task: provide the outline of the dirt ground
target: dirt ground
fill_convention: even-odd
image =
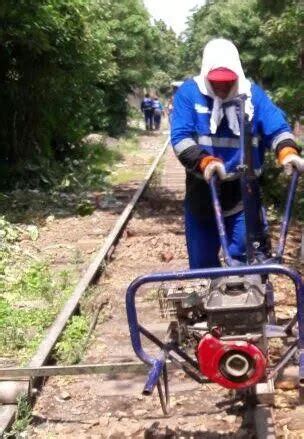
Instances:
[[[64,198],[62,209],[57,211],[41,220],[39,226],[39,238],[34,241],[27,239],[21,242],[22,250],[38,255],[49,262],[53,269],[60,270],[64,268],[77,269],[78,275],[87,266],[88,262],[102,246],[105,239],[112,229],[114,224],[126,205],[130,201],[147,170],[163,144],[167,136],[166,134],[147,133],[142,135],[137,153],[125,155],[123,161],[116,166],[122,171],[129,170],[131,175],[126,183],[114,185],[100,192],[96,191],[88,194],[94,206],[93,214],[83,216],[75,214],[64,205]]]
[[[143,397],[141,393],[146,376],[125,374],[102,376],[90,376],[50,378],[35,402],[33,424],[27,429],[27,437],[35,439],[50,438],[102,438],[107,439],[142,438],[151,439],[174,438],[253,438],[252,429],[245,416],[246,409],[241,402],[230,404],[231,394],[215,385],[202,386],[192,381],[178,370],[170,373],[171,403],[172,410],[170,416],[164,416],[161,411],[156,392],[150,397]],[[162,176],[145,195],[112,256],[112,260],[98,284],[99,298],[109,298],[109,304],[107,312],[108,318],[105,322],[98,324],[83,363],[131,361],[136,359],[130,344],[125,308],[125,292],[131,281],[139,275],[159,271],[168,271],[188,267],[184,235],[182,198],[184,189],[184,173],[169,149],[164,163]],[[61,244],[73,246],[81,240],[88,241],[85,253],[94,252],[94,244],[109,231],[114,214],[104,216],[104,212],[97,212],[86,218],[80,227],[77,218],[69,218],[67,222],[48,225],[45,231],[48,235],[46,247]],[[301,423],[302,413],[297,404],[297,392],[290,383],[283,384],[276,394],[275,411],[278,438],[304,438],[304,427]],[[161,337],[165,335],[166,323],[160,318],[157,301],[155,301],[155,285],[140,292],[138,300],[139,318],[148,328]],[[287,281],[275,277],[274,282],[276,289],[281,288],[276,297],[280,319],[288,318],[294,310],[294,297],[290,292],[291,287]],[[288,240],[287,257],[289,263],[298,260],[300,229],[295,225]],[[149,136],[141,139],[141,144],[152,146],[160,142],[160,137]],[[61,249],[51,248],[55,258],[63,257]],[[86,231],[78,236],[75,230]],[[272,227],[275,236],[277,227]]]

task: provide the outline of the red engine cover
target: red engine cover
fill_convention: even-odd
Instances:
[[[222,341],[209,334],[203,337],[198,346],[197,353],[198,360],[201,373],[212,381],[217,383],[226,388],[237,389],[249,387],[260,381],[265,374],[265,370],[267,362],[265,357],[261,350],[254,345],[244,341]],[[229,367],[226,371],[226,366],[229,365],[229,361],[233,359],[237,361],[244,359],[244,364],[248,365],[248,371],[241,376],[236,377],[229,375]]]

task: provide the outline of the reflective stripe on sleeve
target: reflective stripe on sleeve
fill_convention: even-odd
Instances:
[[[199,144],[203,146],[217,147],[238,148],[239,148],[240,144],[240,142],[239,138],[220,137],[208,136],[204,136],[199,136],[198,141]],[[253,147],[258,147],[258,140],[257,136],[252,138],[252,143]]]
[[[275,151],[278,145],[281,141],[287,140],[291,139],[289,140],[295,141],[295,138],[293,134],[289,132],[283,132],[281,133],[273,139],[271,146],[272,150]]]
[[[182,140],[175,145],[173,147],[174,150],[177,156],[178,156],[182,153],[187,149],[191,147],[196,145],[196,142],[191,138],[186,138]]]

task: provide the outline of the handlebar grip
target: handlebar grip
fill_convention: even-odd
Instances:
[[[142,395],[151,395],[158,381],[163,370],[163,369],[165,362],[165,358],[164,353],[162,357],[163,358],[156,359],[148,374],[148,377],[142,393],[144,394]]]

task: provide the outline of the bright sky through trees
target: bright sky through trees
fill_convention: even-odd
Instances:
[[[144,0],[144,3],[153,18],[157,19],[161,19],[169,26],[171,26],[176,33],[179,34],[185,30],[185,26],[187,18],[191,13],[191,9],[197,6],[201,6],[205,4],[205,0]]]

